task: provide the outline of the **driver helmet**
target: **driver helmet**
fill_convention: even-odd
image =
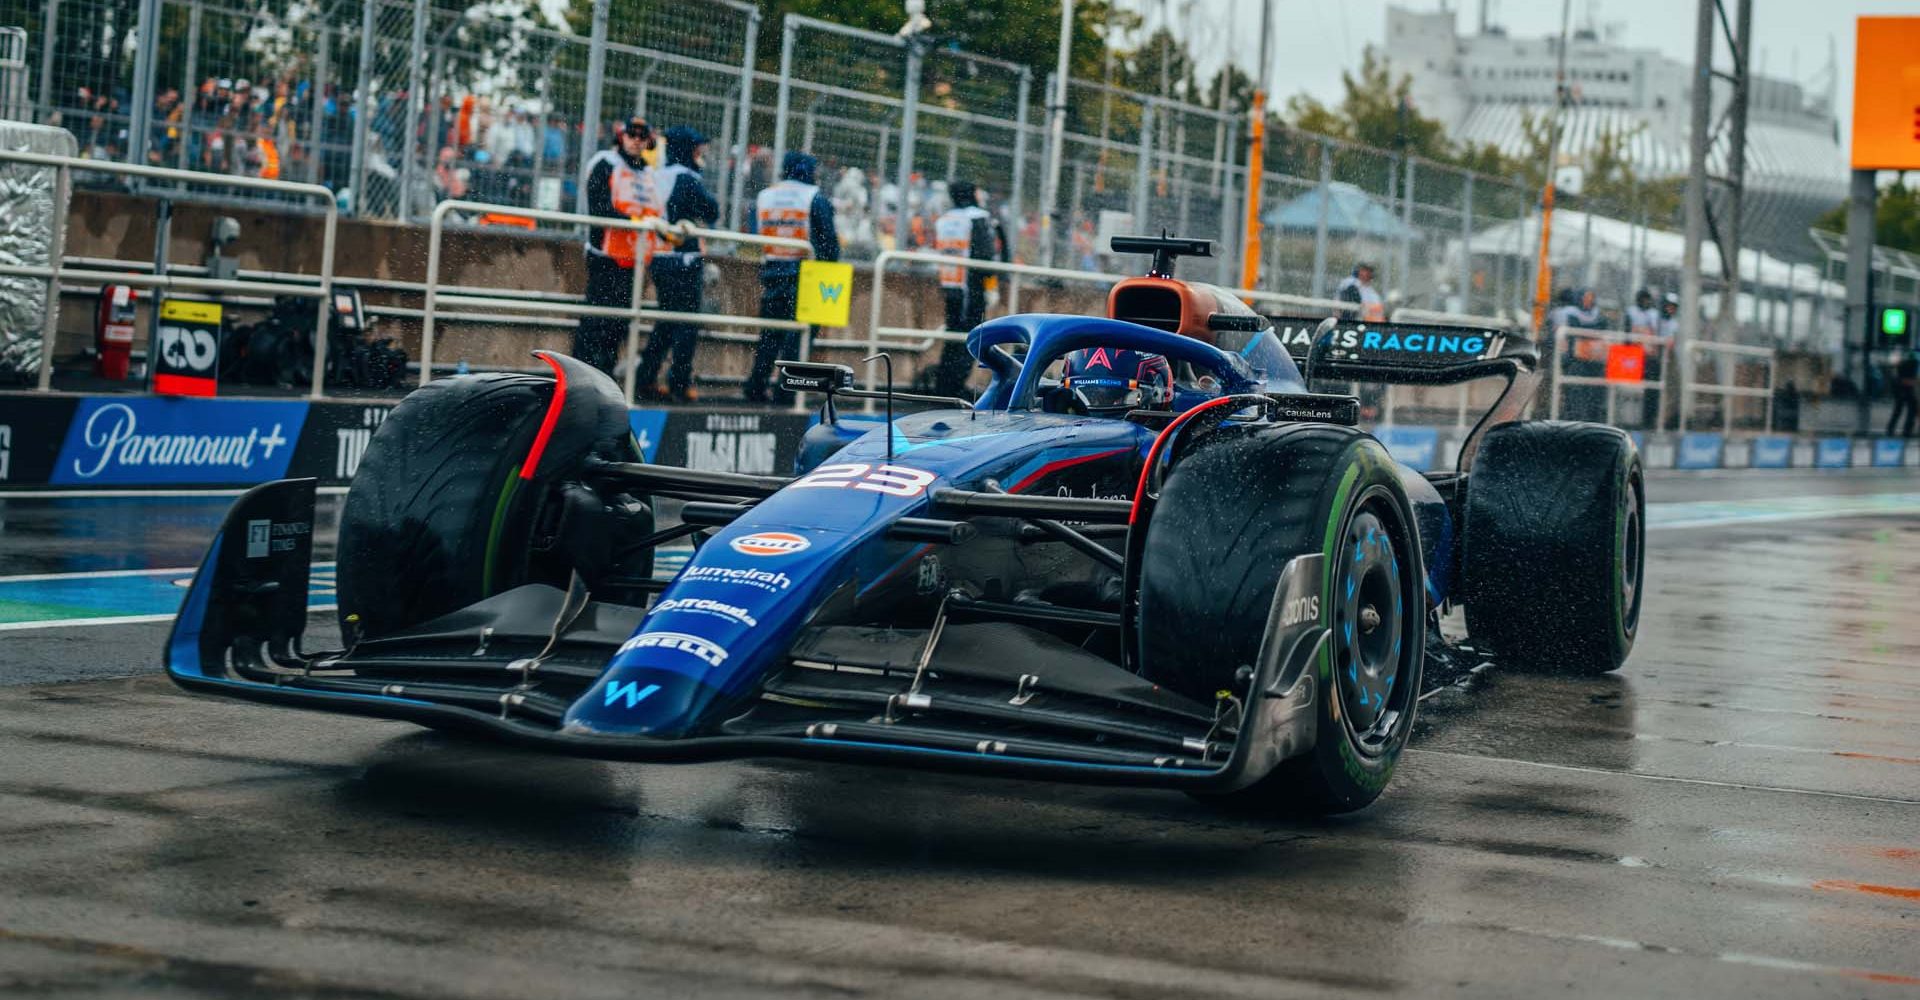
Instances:
[[[1106,415],[1124,414],[1128,410],[1144,408],[1164,408],[1172,401],[1173,381],[1171,366],[1164,356],[1126,349],[1096,347],[1068,354],[1062,383],[1084,402],[1090,413]]]

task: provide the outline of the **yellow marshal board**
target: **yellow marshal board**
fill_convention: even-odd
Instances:
[[[800,322],[823,327],[845,327],[850,324],[851,296],[853,281],[852,264],[807,260],[800,263],[798,298],[795,318]]]

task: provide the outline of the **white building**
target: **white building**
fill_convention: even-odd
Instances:
[[[1558,38],[1514,38],[1492,25],[1472,35],[1459,34],[1454,10],[1417,10],[1388,6],[1385,51],[1394,74],[1410,77],[1412,101],[1422,114],[1442,121],[1456,141],[1494,145],[1512,156],[1526,152],[1524,120],[1545,118],[1555,104]],[[1567,72],[1574,103],[1564,121],[1562,151],[1576,162],[1608,133],[1624,139],[1626,154],[1640,176],[1651,179],[1684,176],[1688,168],[1692,66],[1651,49],[1625,48],[1588,29],[1576,32],[1568,43]],[[1813,251],[1804,233],[1813,218],[1846,198],[1848,169],[1828,95],[1810,96],[1799,83],[1755,75],[1749,96],[1747,165],[1748,203],[1744,242],[1803,257]],[[1724,141],[1711,153],[1709,169],[1719,173],[1725,154]],[[1728,88],[1715,87],[1717,121]],[[1693,22],[1690,16],[1675,21],[1685,30]],[[1578,176],[1562,176],[1577,191]]]

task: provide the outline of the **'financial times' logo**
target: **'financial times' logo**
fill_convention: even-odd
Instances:
[[[731,548],[740,553],[757,557],[776,557],[794,554],[810,548],[810,543],[805,537],[787,532],[759,532],[733,539],[730,543]]]
[[[757,626],[757,620],[747,609],[713,600],[700,598],[676,598],[663,601],[654,606],[653,612],[688,612],[699,613],[721,618],[752,628]]]
[[[654,648],[679,651],[691,655],[713,667],[719,667],[727,658],[728,652],[724,647],[702,637],[676,632],[647,632],[629,639],[618,651],[620,655],[634,650]]]

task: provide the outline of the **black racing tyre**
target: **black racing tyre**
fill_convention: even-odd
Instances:
[[[1210,703],[1221,690],[1244,694],[1240,670],[1251,665],[1269,628],[1275,587],[1286,564],[1299,555],[1322,554],[1326,565],[1321,594],[1322,621],[1335,632],[1318,670],[1318,737],[1311,751],[1283,762],[1272,773],[1242,790],[1206,797],[1229,805],[1300,814],[1332,814],[1362,808],[1387,786],[1412,727],[1424,663],[1426,616],[1422,562],[1413,515],[1393,462],[1378,442],[1354,429],[1334,425],[1298,424],[1242,431],[1222,430],[1174,465],[1151,517],[1141,553],[1138,625],[1142,672],[1152,681]]]
[[[1471,642],[1492,652],[1497,662],[1527,669],[1576,674],[1596,674],[1620,668],[1632,649],[1640,617],[1645,563],[1644,469],[1631,437],[1617,428],[1584,422],[1530,421],[1495,426],[1483,437],[1467,481],[1461,593]]]
[[[408,395],[387,417],[373,436],[353,480],[341,516],[338,567],[339,610],[344,630],[355,616],[359,635],[373,637],[395,632],[527,581],[526,553],[534,496],[519,474],[553,393],[554,380],[526,374],[486,373],[435,380]]]
[[[537,516],[558,493],[557,486],[591,454],[618,460],[637,460],[618,387],[608,377],[569,358],[551,359],[564,380],[524,374],[487,373],[440,379],[409,394],[387,417],[370,440],[342,510],[338,549],[338,606],[344,632],[370,638],[395,632],[532,581],[566,586],[573,567],[556,550],[536,551],[533,542]],[[537,438],[545,433],[535,474],[521,475]],[[547,420],[557,384],[567,386],[562,411]]]

